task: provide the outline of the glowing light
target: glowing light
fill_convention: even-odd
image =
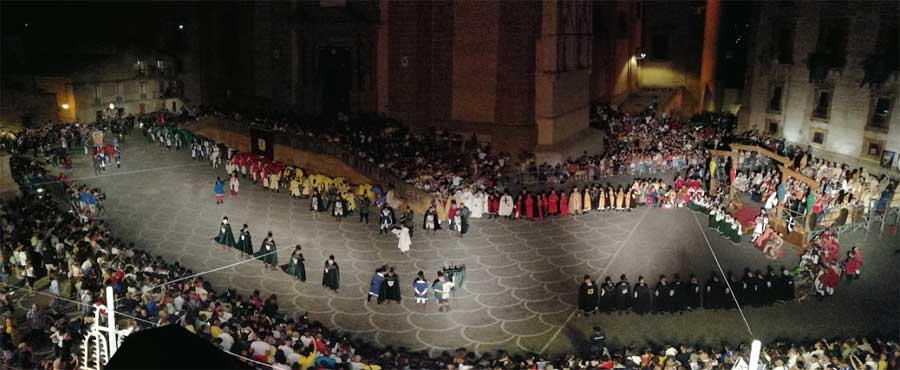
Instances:
[[[70,108],[69,104],[65,103],[61,105],[61,108],[65,110],[68,110]]]
[[[184,25],[183,24],[179,24],[178,27],[179,30],[183,30],[184,29]]]
[[[115,109],[115,105],[112,103],[110,103],[108,107],[109,107],[110,110],[114,110]]]

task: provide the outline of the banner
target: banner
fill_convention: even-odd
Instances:
[[[256,155],[260,155],[270,159],[274,159],[274,146],[273,133],[269,131],[265,131],[256,129],[251,129],[250,132],[251,148],[251,152]]]
[[[92,132],[92,141],[94,146],[102,146],[104,142],[104,135],[102,131],[97,130]]]

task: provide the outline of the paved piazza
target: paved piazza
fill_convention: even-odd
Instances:
[[[750,337],[738,311],[701,311],[672,316],[603,315],[581,318],[573,315],[577,286],[583,274],[618,276],[625,272],[633,283],[642,273],[653,286],[659,274],[680,273],[684,280],[691,271],[705,279],[716,263],[704,238],[705,232],[723,267],[739,274],[745,266],[764,270],[769,261],[748,244],[734,245],[702,226],[707,221],[686,210],[639,209],[630,213],[605,212],[576,217],[559,217],[540,222],[474,219],[469,234],[458,240],[445,231],[430,236],[416,229],[410,253],[404,257],[396,247],[397,237],[377,234],[376,222],[363,226],[352,217],[339,224],[329,215],[308,212],[308,200],[293,200],[285,193],[270,193],[244,180],[239,197],[226,199],[225,205],[214,205],[211,183],[225,171],[212,169],[207,162],[193,162],[187,151],[169,151],[147,143],[139,136],[132,136],[124,147],[124,168],[93,178],[86,158],[78,158],[77,176],[108,193],[105,218],[112,224],[116,235],[171,261],[178,261],[199,273],[242,261],[234,251],[224,251],[211,241],[222,216],[229,216],[236,233],[242,223],[249,223],[257,248],[268,229],[274,233],[282,264],[298,242],[304,246],[309,282],[299,283],[280,271],[266,271],[258,261],[231,266],[206,275],[217,288],[234,287],[245,295],[255,289],[278,295],[281,308],[289,312],[309,311],[310,317],[334,328],[363,336],[379,344],[437,351],[463,347],[479,351],[499,349],[556,353],[584,345],[592,325],[605,326],[612,344],[678,341],[709,343],[744,340]],[[841,334],[861,334],[875,331],[894,336],[898,335],[897,258],[893,253],[900,241],[871,235],[868,243],[860,243],[865,234],[858,232],[842,239],[845,250],[854,241],[862,245],[866,262],[861,280],[839,287],[837,295],[829,300],[744,309],[754,335],[766,341],[785,336],[799,338]],[[453,300],[451,313],[439,313],[431,300],[426,310],[414,304],[411,286],[415,271],[424,270],[429,283],[442,265],[466,264],[466,283]],[[397,267],[404,296],[402,304],[365,304],[365,298],[372,271],[382,263]],[[320,285],[322,262],[333,253],[342,269],[340,293],[332,294]],[[794,267],[798,258],[787,248],[788,257],[776,263]]]

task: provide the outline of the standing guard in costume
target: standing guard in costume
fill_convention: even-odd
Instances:
[[[600,288],[600,295],[598,304],[598,308],[600,312],[610,312],[614,311],[615,307],[614,295],[615,293],[615,285],[609,276],[606,276],[603,283]]]
[[[615,303],[616,309],[623,313],[631,308],[632,302],[631,288],[631,284],[629,283],[625,274],[620,275],[620,281],[616,284]]]
[[[584,315],[588,316],[597,310],[598,296],[598,288],[590,277],[589,275],[585,275],[579,289],[578,300],[579,316]]]
[[[427,305],[427,297],[428,285],[427,281],[424,276],[424,271],[419,271],[416,278],[413,283],[414,293],[415,298],[417,306],[421,304],[422,305]]]
[[[643,276],[639,276],[638,283],[633,286],[633,309],[635,313],[642,315],[652,311],[652,305],[650,289]]]
[[[667,279],[665,275],[661,275],[658,282],[655,287],[654,292],[653,303],[654,313],[665,313],[669,311],[670,303],[669,293],[670,289]]]
[[[702,308],[701,302],[702,298],[702,289],[698,279],[694,274],[691,274],[686,289],[686,309],[690,311],[696,309]]]

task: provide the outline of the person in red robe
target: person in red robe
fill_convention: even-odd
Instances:
[[[525,199],[525,213],[527,218],[531,220],[533,220],[535,215],[534,208],[534,198],[530,195],[526,194]]]
[[[514,207],[513,216],[512,218],[517,219],[521,217],[523,213],[524,203],[523,195],[520,193],[517,197]]]
[[[560,197],[560,205],[559,210],[561,215],[567,215],[569,212],[568,202],[568,198],[567,193],[563,192]]]
[[[820,295],[830,296],[834,294],[834,290],[837,286],[839,281],[839,275],[837,271],[837,266],[829,263],[818,276],[816,287]]]
[[[541,220],[543,218],[544,212],[545,206],[546,208],[544,196],[542,194],[538,194],[540,195],[537,195],[537,204],[536,215],[535,215],[537,220]]]
[[[863,265],[861,251],[855,246],[848,251],[847,256],[843,263],[844,267],[844,271],[845,277],[848,282],[859,279],[861,273],[861,269]]]
[[[489,218],[494,218],[498,217],[499,209],[500,198],[498,194],[494,193],[489,195],[488,204]]]
[[[548,215],[556,215],[558,212],[558,207],[559,197],[556,193],[554,189],[548,197],[547,202]]]

